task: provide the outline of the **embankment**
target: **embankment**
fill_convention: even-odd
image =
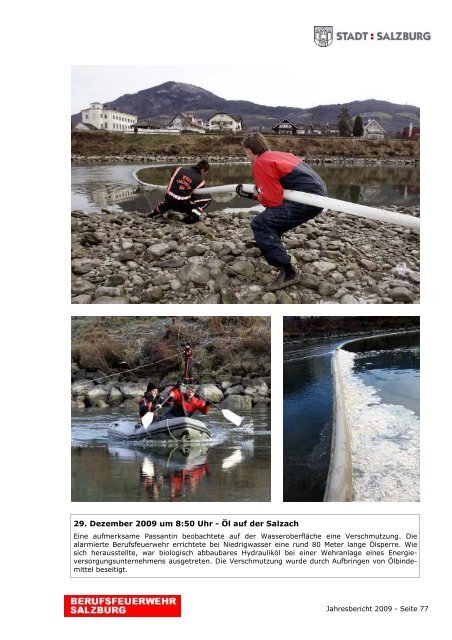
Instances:
[[[237,159],[244,159],[242,135],[198,135],[194,134],[172,135],[159,134],[153,135],[140,135],[106,132],[85,132],[73,131],[71,141],[72,159],[78,161],[136,161],[172,160],[190,161],[197,158],[207,158],[212,160]],[[268,141],[273,150],[293,152],[310,160],[317,159],[329,162],[352,161],[357,158],[370,162],[381,160],[406,160],[412,162],[419,159],[420,155],[419,141],[411,141],[391,139],[379,140],[364,140],[357,138],[306,138],[302,136],[269,136]]]
[[[149,317],[72,317],[72,384],[71,391],[73,408],[77,409],[122,406],[136,409],[138,400],[143,394],[149,381],[155,382],[162,390],[167,389],[181,379],[184,366],[184,345],[189,341],[193,350],[193,377],[200,394],[224,407],[234,409],[251,409],[256,404],[270,404],[270,323],[267,317]]]

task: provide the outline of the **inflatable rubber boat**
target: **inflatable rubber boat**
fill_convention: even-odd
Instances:
[[[198,420],[186,417],[172,417],[174,418],[163,419],[153,422],[146,428],[140,423],[133,423],[125,421],[119,421],[112,423],[108,429],[108,435],[115,436],[127,440],[142,440],[147,439],[166,442],[202,441],[211,437],[211,433],[204,423]]]

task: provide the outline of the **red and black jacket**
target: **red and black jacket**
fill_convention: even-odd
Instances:
[[[171,177],[166,190],[166,194],[178,200],[189,200],[194,189],[201,188],[206,184],[199,170],[195,167],[177,167]]]
[[[210,405],[206,404],[206,402],[194,396],[191,400],[187,400],[185,396],[176,386],[171,389],[174,395],[173,399],[168,401],[170,403],[174,402],[176,411],[171,410],[171,413],[177,413],[189,417],[199,410],[202,414],[206,415],[210,409]]]
[[[265,207],[279,207],[283,201],[283,190],[287,189],[322,195],[327,195],[327,189],[325,184],[315,171],[300,158],[291,153],[272,151],[265,151],[254,161],[252,169],[255,182],[258,191],[257,200]]]

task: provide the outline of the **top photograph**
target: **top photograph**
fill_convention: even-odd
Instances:
[[[217,67],[73,66],[72,71],[71,138],[71,204],[72,304],[416,304],[420,303],[420,107],[410,103],[410,95],[369,78],[346,84],[347,92],[334,90],[326,100],[324,90],[293,80],[293,69],[282,67],[277,75],[262,68]]]

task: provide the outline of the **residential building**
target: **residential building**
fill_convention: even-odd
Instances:
[[[311,135],[312,133],[312,125],[304,124],[306,123],[297,123],[296,126],[296,135]]]
[[[298,126],[292,122],[287,118],[285,118],[277,124],[272,127],[272,129],[276,134],[281,135],[296,135],[298,132]]]
[[[137,129],[142,129],[157,130],[162,128],[162,125],[156,122],[149,119],[142,119],[138,121],[137,121],[135,125],[136,130]]]
[[[325,133],[328,135],[335,136],[339,136],[339,129],[337,125],[338,124],[331,124],[327,123],[325,127],[326,129]]]
[[[152,135],[161,134],[174,134],[179,135],[181,132],[177,129],[169,129],[158,123],[149,119],[142,119],[137,122],[129,133],[140,134]]]
[[[97,130],[118,131],[129,131],[133,128],[137,121],[137,117],[133,115],[120,112],[115,109],[109,109],[99,102],[90,103],[90,108],[88,109],[82,110],[82,123],[86,125],[93,125]]]
[[[220,112],[215,114],[208,119],[208,125],[209,131],[224,131],[234,133],[238,132],[243,130],[243,124],[241,115],[229,114]]]
[[[202,120],[191,115],[183,113],[177,113],[167,125],[168,128],[177,129],[181,132],[190,132],[204,134],[205,130],[204,124]]]
[[[286,118],[271,128],[277,135],[316,135],[314,136],[323,135],[329,133],[326,126],[321,124],[316,124],[294,123],[287,118]]]
[[[313,135],[317,136],[326,134],[326,129],[325,125],[323,125],[316,123],[317,124],[312,124],[311,133]]]
[[[367,123],[364,126],[363,139],[384,139],[386,133],[382,126],[374,119],[369,119]]]

